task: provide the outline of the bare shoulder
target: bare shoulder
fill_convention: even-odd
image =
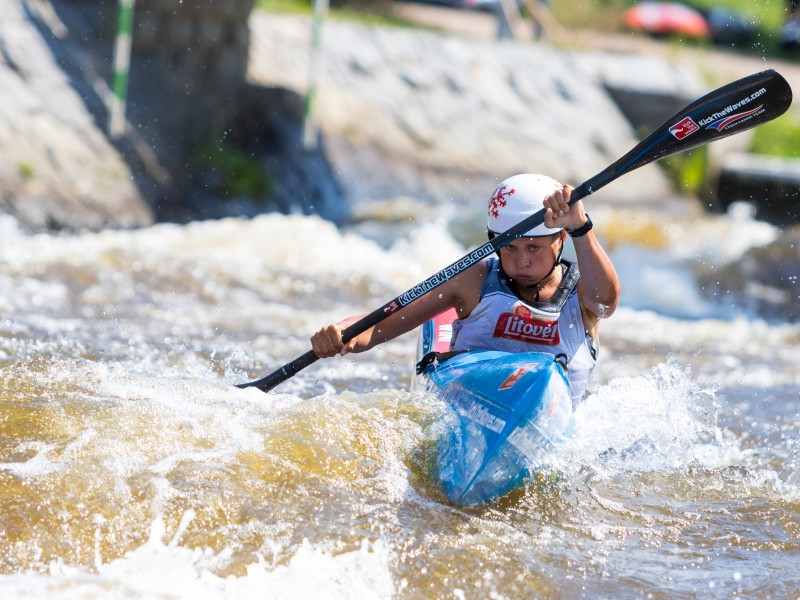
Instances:
[[[480,299],[481,290],[486,278],[488,271],[488,263],[485,261],[481,261],[466,270],[454,278],[449,283],[448,293],[450,294],[452,304],[456,309],[461,319],[469,315],[479,303]]]

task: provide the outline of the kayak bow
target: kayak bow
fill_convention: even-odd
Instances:
[[[436,443],[437,476],[449,501],[464,506],[482,503],[503,495],[522,484],[527,478],[545,466],[550,451],[570,435],[572,424],[572,406],[568,383],[562,363],[554,356],[544,353],[510,353],[495,351],[479,351],[454,354],[442,351],[449,346],[449,334],[455,314],[448,311],[423,325],[418,352],[419,364],[417,385],[436,394],[448,407]]]

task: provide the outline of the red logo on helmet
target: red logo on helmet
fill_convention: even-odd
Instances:
[[[498,218],[499,214],[499,209],[507,205],[507,201],[506,198],[514,194],[516,190],[512,188],[506,192],[508,186],[504,184],[497,187],[493,195],[490,199],[488,207],[488,212],[491,217]]]
[[[686,117],[681,121],[669,128],[670,133],[677,139],[681,140],[699,130],[699,126],[690,117]]]

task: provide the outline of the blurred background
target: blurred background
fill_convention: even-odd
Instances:
[[[430,477],[439,402],[410,390],[417,339],[413,332],[364,354],[320,361],[267,394],[233,385],[260,377],[308,351],[310,333],[345,316],[370,312],[485,242],[486,201],[498,182],[517,172],[541,172],[576,186],[606,168],[678,109],[723,84],[772,67],[800,90],[796,6],[785,0],[688,0],[679,4],[620,0],[495,0],[451,2],[224,0],[0,0],[0,598],[119,598],[581,598],[585,597],[786,598],[799,596],[800,448],[800,230],[800,115],[796,106],[773,122],[629,173],[585,199],[597,232],[623,284],[621,306],[602,326],[600,358],[588,396],[575,412],[576,437],[553,457],[553,471],[499,502],[464,511],[448,505]]]
[[[363,201],[407,195],[437,203],[483,196],[490,183],[514,171],[537,169],[575,183],[584,180],[679,108],[707,90],[771,65],[794,82],[798,50],[794,2],[692,0],[687,3],[555,0],[398,2],[362,0],[315,7],[306,2],[267,0],[229,2],[130,2],[73,0],[9,2],[8,16],[0,32],[4,50],[0,73],[11,92],[3,101],[0,141],[3,192],[0,206],[31,230],[73,230],[279,211],[302,210],[343,224]],[[738,199],[751,201],[761,217],[783,224],[796,220],[798,117],[795,111],[724,148],[704,148],[668,160],[658,167],[675,193],[695,199],[705,209],[723,210]],[[591,113],[577,109],[569,119],[553,122],[553,113],[570,107],[569,93],[601,96]],[[579,143],[601,157],[593,163],[568,151]],[[476,104],[484,85],[496,85],[494,103]],[[409,31],[424,32],[425,54],[408,39]],[[617,132],[598,132],[604,120]]]

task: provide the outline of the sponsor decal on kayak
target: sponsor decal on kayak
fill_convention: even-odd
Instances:
[[[514,429],[507,439],[509,443],[517,449],[523,455],[530,458],[537,452],[547,451],[555,445],[532,425],[523,425]]]
[[[509,377],[504,380],[498,388],[498,390],[503,390],[510,389],[529,371],[530,367],[526,365],[516,369]]]
[[[558,321],[544,320],[533,315],[527,307],[517,305],[512,312],[501,314],[495,326],[494,337],[519,341],[535,344],[554,346],[560,342],[560,336],[558,328]]]
[[[449,344],[452,339],[453,328],[452,324],[442,324],[438,326],[436,336],[436,343],[444,343]]]
[[[670,133],[677,139],[681,140],[693,134],[701,128],[714,129],[721,131],[734,125],[739,124],[765,111],[762,104],[753,109],[741,111],[746,105],[767,93],[766,88],[761,88],[748,96],[724,108],[696,121],[688,116],[669,128]]]
[[[467,419],[496,433],[500,433],[506,427],[506,422],[502,419],[494,415],[477,401],[471,401],[467,403],[458,402],[463,411],[463,414]]]

